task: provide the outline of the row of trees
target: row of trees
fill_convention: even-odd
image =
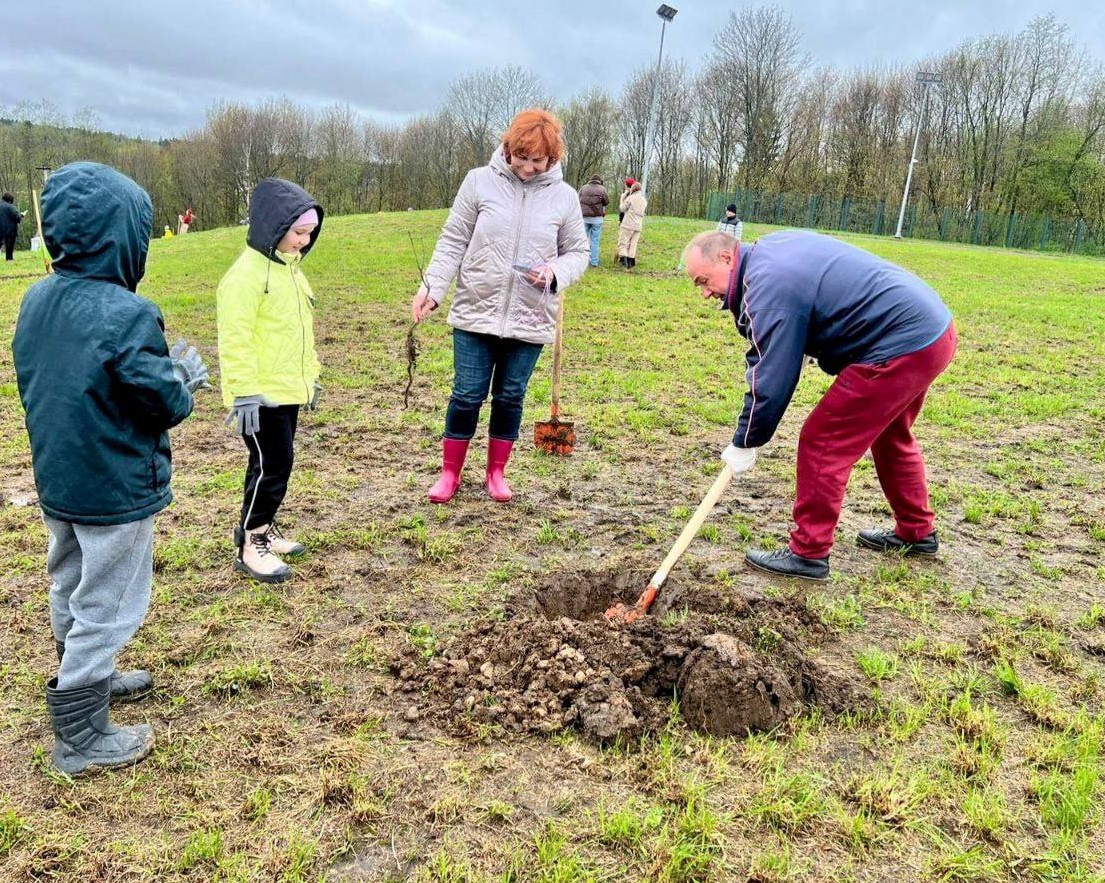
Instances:
[[[730,16],[699,71],[678,60],[633,71],[616,95],[599,87],[562,101],[545,96],[537,76],[519,67],[477,71],[455,80],[438,111],[397,126],[380,126],[344,104],[313,111],[283,98],[253,106],[225,103],[211,108],[204,128],[178,139],[156,143],[99,133],[93,119],[62,120],[46,105],[22,106],[11,115],[22,121],[0,126],[0,186],[25,194],[39,178],[35,168],[82,158],[111,163],[139,181],[153,196],[160,223],[174,224],[177,212],[193,206],[201,228],[236,223],[246,214],[249,191],[258,179],[274,174],[302,182],[333,214],[447,206],[466,170],[486,161],[511,117],[527,105],[554,107],[566,126],[565,176],[576,187],[596,172],[612,182],[628,174],[640,177],[653,81],[659,75],[659,112],[651,178],[651,212],[699,215],[709,191],[741,188],[879,199],[897,205],[923,100],[917,70],[938,72],[944,81],[930,92],[914,195],[923,207],[1062,215],[1105,224],[1105,72],[1076,47],[1067,27],[1051,16],[1034,20],[1023,32],[972,39],[915,67],[834,70],[814,66],[801,49],[802,32],[778,7],[765,6]]]

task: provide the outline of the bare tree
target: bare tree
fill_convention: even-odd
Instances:
[[[761,186],[782,149],[787,121],[790,116],[801,75],[808,62],[800,50],[801,36],[791,19],[777,6],[761,6],[739,13],[730,13],[728,22],[714,38],[716,62],[731,70],[739,107],[742,154],[740,178],[745,186]]]
[[[616,110],[613,102],[606,92],[597,87],[574,99],[559,112],[563,123],[566,152],[564,163],[565,178],[577,189],[594,174],[603,172],[610,167],[616,118]]]

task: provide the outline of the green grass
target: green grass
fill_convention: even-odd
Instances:
[[[876,698],[861,714],[801,713],[772,734],[717,740],[688,730],[676,696],[661,731],[637,743],[597,749],[571,729],[519,740],[484,722],[456,729],[434,713],[440,697],[403,687],[404,666],[424,672],[457,663],[453,641],[478,619],[507,621],[525,612],[526,593],[558,574],[607,568],[651,573],[709,485],[742,403],[745,342],[675,269],[682,244],[706,223],[649,217],[635,274],[608,266],[614,226],[606,228],[602,266],[567,291],[562,406],[576,422],[577,452],[565,459],[536,455],[527,435],[550,412],[551,351],[537,364],[509,474],[516,496],[511,506],[492,505],[481,488],[486,420],[480,426],[456,501],[442,508],[427,503],[452,376],[451,335],[443,311],[421,326],[412,407],[402,409],[408,300],[418,284],[407,233],[433,241],[444,212],[332,218],[304,268],[319,296],[315,322],[328,396],[319,415],[302,415],[294,476],[280,525],[307,546],[291,582],[271,587],[240,579],[229,568],[245,451],[223,426],[218,394],[200,394],[194,416],[173,431],[175,504],[156,521],[154,600],[146,623],[119,662],[152,670],[159,688],[146,702],[114,711],[122,724],[150,720],[159,740],[152,758],[136,768],[76,783],[51,771],[42,684],[54,671],[44,565],[46,534],[37,507],[10,350],[0,347],[0,637],[5,698],[0,717],[0,880],[330,883],[358,861],[366,879],[495,883],[606,881],[840,880],[1089,881],[1105,879],[1102,851],[1102,604],[1105,462],[1105,262],[867,237],[847,238],[920,274],[947,299],[961,338],[956,359],[930,393],[915,429],[926,457],[942,552],[933,559],[885,557],[853,546],[856,529],[892,523],[869,458],[854,471],[832,558],[833,581],[813,588],[771,580],[742,567],[746,547],[776,548],[786,538],[794,489],[794,452],[803,418],[832,381],[813,367],[804,370],[790,409],[755,470],[733,483],[663,590],[683,591],[662,620],[673,631],[712,626],[712,611],[749,601],[759,613],[801,609],[798,625],[754,618],[741,640],[768,658],[784,658],[794,641],[819,643],[815,662]],[[241,228],[154,242],[141,292],[161,307],[170,337],[186,336],[217,369],[214,288],[245,242]],[[24,253],[0,271],[0,317],[10,332],[35,263]],[[470,675],[473,706],[495,700],[475,665]],[[520,660],[493,659],[493,674]]]

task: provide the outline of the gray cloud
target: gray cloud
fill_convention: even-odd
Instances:
[[[277,4],[262,0],[202,0],[160,5],[138,0],[96,4],[66,0],[44,0],[37,4],[7,4],[0,36],[0,114],[22,101],[48,100],[67,116],[91,107],[107,129],[154,137],[172,136],[202,126],[207,109],[219,100],[252,102],[283,95],[312,107],[342,101],[381,121],[396,121],[439,108],[451,80],[478,67],[518,64],[536,71],[551,96],[563,99],[597,84],[616,92],[631,72],[655,59],[660,29],[653,0],[599,0],[523,5],[513,0],[319,0],[305,4]],[[796,20],[813,62],[842,68],[912,62],[948,50],[968,38],[1023,28],[1033,17],[1054,10],[1061,20],[1078,25],[1075,35],[1099,61],[1105,56],[1105,11],[1068,0],[1045,6],[1029,2],[931,0],[928,4],[843,0],[831,5],[803,0],[783,0],[780,5]],[[713,0],[684,1],[665,43],[665,55],[698,68],[730,11],[739,13],[745,6]]]

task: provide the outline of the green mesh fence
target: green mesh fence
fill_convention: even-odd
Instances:
[[[1077,219],[976,211],[964,211],[948,208],[919,210],[915,204],[907,207],[903,225],[903,236],[924,239],[1031,250],[1063,252],[1091,255],[1105,255],[1105,227],[1092,227]],[[897,225],[898,205],[879,200],[772,192],[753,189],[739,189],[732,192],[712,191],[707,199],[707,218],[717,222],[730,202],[737,205],[739,215],[743,222],[893,236]]]

